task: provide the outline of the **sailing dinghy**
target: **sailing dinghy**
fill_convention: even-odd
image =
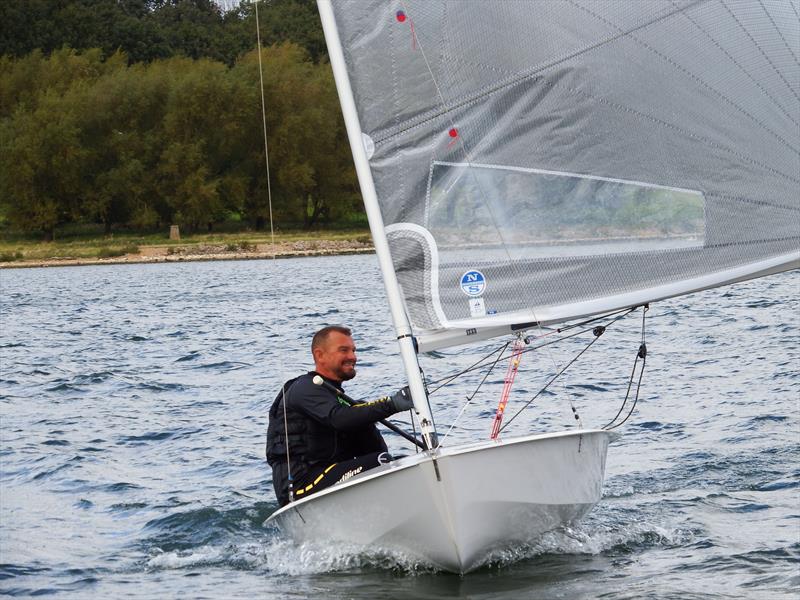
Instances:
[[[445,570],[463,573],[480,566],[497,549],[535,541],[542,533],[580,518],[600,500],[611,427],[508,437],[499,435],[505,397],[501,399],[491,437],[474,443],[451,446],[440,444],[417,354],[503,336],[521,341],[523,333],[583,319],[586,324],[664,299],[800,267],[800,20],[793,1],[686,0],[627,2],[592,0],[548,1],[318,0],[331,62],[418,425],[426,450],[367,472],[279,509],[269,519],[294,539],[363,544],[415,555]],[[515,352],[505,381],[513,380]],[[644,341],[636,358],[647,358]]]

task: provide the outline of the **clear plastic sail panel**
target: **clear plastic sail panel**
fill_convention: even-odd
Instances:
[[[800,23],[797,4],[790,0],[660,1],[404,1],[334,1],[335,15],[392,256],[410,322],[427,347],[462,341],[476,330],[536,321],[555,322],[796,266],[800,252]]]

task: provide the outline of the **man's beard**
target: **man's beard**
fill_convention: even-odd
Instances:
[[[341,381],[347,381],[353,379],[356,375],[356,370],[357,369],[353,368],[347,371],[343,369],[339,369],[337,374]]]

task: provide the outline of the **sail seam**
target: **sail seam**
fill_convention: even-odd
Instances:
[[[794,4],[793,0],[788,0],[789,5],[792,9],[797,19],[800,20],[800,14],[799,14],[797,9],[794,5]]]
[[[742,23],[733,13],[728,6],[722,3],[723,6],[737,24],[742,31],[752,43],[754,47],[758,50],[762,57],[766,60],[773,70],[780,78],[791,92],[792,92],[799,101],[800,99],[790,84],[757,42],[752,36]]]
[[[797,57],[792,49],[790,44],[787,41],[780,30],[769,12],[763,2],[763,0],[759,0],[759,4],[778,35],[780,37],[787,49],[794,58],[796,63],[800,64]]]
[[[698,141],[708,146],[728,153],[747,163],[796,183],[800,183],[799,179],[752,158],[746,156],[727,146],[683,128],[675,124],[667,122],[638,110],[573,87],[566,87],[567,91],[584,97],[666,128]],[[430,122],[443,117],[457,109],[463,109],[503,90],[525,82],[539,80],[550,88],[554,88],[556,84],[550,81],[537,71],[520,76],[515,80],[493,88],[479,95],[469,98],[442,111],[440,110],[414,125],[390,134],[375,137],[376,146],[399,136],[423,127]],[[563,61],[557,61],[542,68],[549,68]],[[571,55],[566,60],[575,56]]]
[[[630,29],[604,39],[567,55],[535,68],[530,71],[516,74],[511,78],[497,82],[492,86],[469,97],[456,104],[448,105],[442,101],[444,108],[434,108],[427,111],[416,118],[407,121],[408,126],[398,131],[389,130],[385,135],[375,135],[374,139],[377,144],[402,135],[436,119],[442,117],[456,109],[469,106],[480,100],[523,82],[541,77],[540,73],[606,45],[614,42],[634,32],[664,20],[674,15],[679,9],[665,14]],[[709,0],[695,0],[688,8]],[[418,121],[414,125],[410,124]]]
[[[736,157],[752,165],[763,169],[771,173],[782,177],[793,182],[800,183],[800,179],[792,176],[744,155],[726,146],[713,141],[705,137],[684,129],[674,124],[662,120],[627,106],[606,99],[606,98],[595,96],[586,92],[575,89],[573,91],[586,97],[606,105],[629,113],[680,133],[688,137],[703,143],[713,148],[727,152]]]
[[[794,236],[785,236],[767,239],[741,240],[731,242],[707,244],[700,248],[666,248],[655,250],[640,250],[632,252],[620,252],[613,255],[608,255],[604,258],[648,256],[655,254],[672,255],[689,253],[713,249],[760,244],[765,244],[797,240],[800,241],[800,235]],[[518,261],[523,264],[550,265],[566,264],[585,261],[589,259],[598,258],[594,255],[578,255],[564,257],[528,258]],[[476,262],[455,261],[443,264],[442,269],[461,269],[475,266]]]
[[[724,101],[732,107],[749,118],[795,153],[800,155],[800,150],[794,147],[786,140],[745,109],[737,104],[726,95],[715,88],[698,76],[677,63],[668,56],[651,46],[646,42],[638,38],[631,33],[625,35],[657,56]],[[583,7],[571,0],[566,0],[572,4],[598,20],[610,26],[622,31],[617,25],[585,7]]]
[[[755,159],[746,156],[727,146],[683,128],[675,124],[664,121],[652,115],[647,114],[635,109],[569,86],[566,91],[582,96],[610,107],[630,114],[636,117],[677,132],[687,137],[698,141],[712,148],[726,152],[749,164],[796,183],[800,183],[800,179],[778,170]],[[445,116],[449,110],[465,108],[483,99],[512,85],[508,84],[490,91],[484,95],[471,98],[467,101],[454,106],[447,111],[437,113],[424,121],[389,136],[375,138],[376,145],[380,144],[400,135],[408,133],[424,126],[429,122]],[[551,88],[557,85],[543,76],[530,74],[514,82],[513,85],[523,83],[527,80],[534,80],[538,79]]]
[[[730,200],[761,206],[791,211],[796,212],[800,212],[800,206],[791,206],[779,203],[774,203],[763,200],[759,200],[751,198],[721,194],[716,193],[712,191],[706,191],[704,195],[724,200]]]
[[[748,77],[753,84],[768,98],[772,101],[775,106],[781,111],[781,113],[793,123],[800,126],[800,122],[796,121],[792,116],[774,96],[754,78],[752,74],[740,64],[734,56],[723,47],[719,41],[715,38],[693,18],[684,12],[683,16],[688,20],[712,42],[720,51],[726,55],[729,60],[744,74]],[[671,2],[675,5],[674,0]]]
[[[502,248],[505,250],[511,269],[515,270],[516,266],[509,253],[502,231],[498,225],[498,221],[494,214],[491,203],[487,202],[488,195],[480,181],[476,177],[475,182],[480,190],[480,194],[484,201],[484,204],[488,210],[493,224],[502,244]],[[418,46],[421,53],[430,77],[436,90],[439,101],[446,112],[444,113],[449,115],[448,104],[435,77],[431,66],[421,42]],[[463,137],[458,137],[467,162],[471,162],[471,152]],[[457,132],[451,118],[450,120],[451,128],[449,133]],[[438,283],[436,303],[441,308],[438,299]],[[518,273],[520,279],[523,279],[523,273]],[[534,313],[534,321],[538,321]],[[472,171],[467,171],[468,175]],[[434,272],[434,276],[439,274]],[[446,322],[442,323],[447,326]]]

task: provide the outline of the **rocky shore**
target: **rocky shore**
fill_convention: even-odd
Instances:
[[[246,260],[369,253],[374,251],[371,241],[351,240],[300,240],[302,241],[252,244],[245,243],[231,244],[197,244],[181,246],[142,246],[138,253],[106,258],[91,258],[55,257],[46,259],[20,260],[12,262],[0,262],[0,268],[19,268],[121,264],[179,262],[229,260]]]

